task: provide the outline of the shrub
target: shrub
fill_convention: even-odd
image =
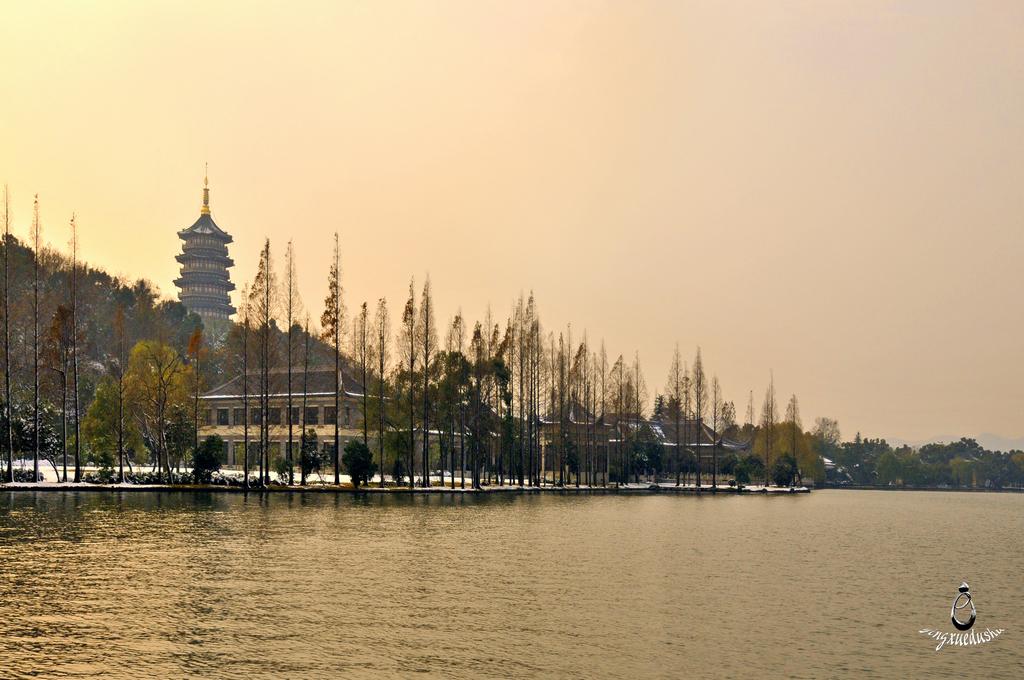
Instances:
[[[163,484],[167,484],[166,472],[155,471],[142,471],[140,470],[133,473],[126,473],[126,481],[135,484],[145,484],[150,485]],[[174,484],[191,482],[193,478],[192,474],[187,475],[171,471],[171,483]]]
[[[195,483],[210,483],[215,472],[219,472],[222,464],[224,445],[223,439],[216,435],[211,435],[205,439],[194,454],[192,476]]]
[[[275,459],[274,464],[274,470],[279,482],[283,484],[287,484],[292,467],[291,463],[283,456]]]
[[[87,483],[102,484],[112,484],[117,482],[117,472],[112,468],[108,467],[104,467],[95,472],[87,472],[83,474],[82,480]]]
[[[21,482],[19,483],[38,481],[43,481],[43,476],[41,472],[37,479],[33,480],[33,471],[30,469],[14,468],[13,474],[14,478],[14,482]]]
[[[343,449],[342,461],[356,489],[363,483],[369,484],[370,479],[376,472],[377,466],[373,461],[371,452],[361,440],[356,439],[348,442]]]

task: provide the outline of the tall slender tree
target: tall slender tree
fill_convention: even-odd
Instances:
[[[250,324],[250,306],[248,286],[243,286],[241,298],[241,314],[242,318],[241,329],[242,347],[241,358],[243,418],[243,485],[246,490],[250,489],[249,467],[250,455],[249,425],[250,419],[249,396],[249,346]]]
[[[458,384],[457,393],[459,417],[459,446],[460,488],[465,489],[466,454],[465,447],[466,413],[466,383],[467,377],[464,372],[466,358],[464,353],[465,345],[465,327],[462,315],[461,309],[453,319],[450,334],[451,342],[448,343],[457,353],[460,369],[458,373]]]
[[[674,453],[673,458],[676,476],[675,485],[679,486],[681,482],[681,463],[683,415],[682,411],[684,398],[683,392],[684,388],[684,368],[678,343],[676,343],[671,362],[666,387],[666,393],[668,397],[668,415],[674,420]]]
[[[798,443],[802,427],[798,400],[795,394],[793,394],[787,406],[786,415],[786,419],[790,433],[790,448],[796,468],[796,476],[798,484],[802,486],[802,478],[799,461],[798,448]]]
[[[430,432],[429,428],[430,414],[430,372],[437,343],[437,334],[434,322],[434,314],[429,274],[425,279],[421,298],[417,328],[421,354],[423,379],[422,384],[422,472],[423,476],[422,487],[430,487],[429,460]]]
[[[307,407],[309,367],[310,345],[311,341],[309,319],[308,313],[305,318],[303,337],[304,341],[303,362],[303,380],[302,399],[300,449],[300,485],[305,486],[307,482],[307,463],[305,458],[306,452],[305,450],[307,427],[306,419],[307,415]]]
[[[124,310],[123,306],[119,305],[115,315],[114,323],[117,357],[114,363],[115,369],[115,377],[117,381],[118,419],[117,445],[118,449],[118,480],[122,485],[125,481],[124,466],[125,459],[124,440],[125,397],[126,391],[125,374],[128,361],[128,344]]]
[[[710,407],[712,418],[712,428],[713,433],[712,454],[713,458],[712,467],[712,490],[717,492],[718,451],[721,437],[719,433],[719,428],[723,410],[723,402],[720,384],[717,375],[713,375],[711,383],[711,397]]]
[[[604,341],[601,341],[599,358],[600,364],[600,402],[602,431],[606,431],[608,426],[606,409],[607,389],[608,367],[607,354]],[[610,465],[610,448],[607,436],[602,436],[605,453],[605,469],[602,486],[607,487],[611,468]]]
[[[202,355],[204,351],[204,340],[202,326],[198,325],[190,337],[187,350],[188,356],[193,368],[192,374],[193,384],[193,457],[199,452],[200,402],[202,384]]]
[[[33,481],[37,481],[39,477],[40,439],[40,379],[39,375],[40,349],[39,315],[40,305],[40,265],[41,227],[38,194],[34,197],[32,235],[33,248],[32,252],[33,266],[33,328],[32,333],[33,355]]]
[[[704,370],[700,347],[698,345],[691,373],[691,382],[693,394],[693,412],[696,430],[694,443],[696,459],[696,483],[699,490],[702,485],[701,475],[703,464],[701,449],[704,432],[703,427],[704,417],[707,409],[708,387],[706,374]]]
[[[293,427],[296,421],[293,410],[293,367],[294,341],[296,326],[296,319],[301,303],[298,292],[297,273],[293,241],[289,240],[286,251],[284,290],[284,302],[287,330],[286,338],[287,346],[286,350],[287,376],[286,414],[288,435],[286,447],[286,457],[288,472],[288,484],[292,485],[294,481],[294,461],[293,450],[295,445]]]
[[[409,295],[403,310],[401,331],[399,339],[399,349],[407,374],[409,420],[409,441],[408,452],[409,474],[409,487],[414,488],[415,466],[414,462],[415,444],[415,423],[416,401],[415,388],[416,342],[416,315],[414,283],[411,279],[409,286]]]
[[[633,393],[636,422],[635,433],[635,437],[639,441],[642,430],[644,418],[644,412],[643,405],[648,397],[645,380],[641,368],[639,357],[639,352],[635,352],[633,374],[634,388]],[[634,477],[639,484],[639,470],[634,468]]]
[[[12,399],[11,380],[10,339],[10,262],[11,246],[9,192],[6,184],[4,190],[4,298],[3,302],[4,348],[5,434],[6,461],[5,480],[10,483],[14,482],[13,463]]]
[[[369,446],[368,433],[368,396],[369,388],[368,379],[370,370],[371,354],[372,349],[370,335],[368,305],[365,301],[361,304],[359,313],[354,320],[353,338],[354,352],[361,374],[362,391],[361,402],[363,441],[364,445]]]
[[[378,301],[374,321],[376,341],[377,379],[378,440],[380,463],[380,485],[382,489],[385,485],[385,406],[387,382],[387,378],[389,367],[391,338],[390,319],[386,298],[381,297]]]
[[[341,349],[344,320],[344,312],[342,299],[340,248],[338,235],[335,231],[333,256],[328,278],[328,294],[325,300],[325,307],[321,320],[323,337],[331,343],[335,359],[334,382],[334,432],[333,453],[334,485],[340,484],[340,400],[342,387],[341,378]]]
[[[58,481],[67,483],[68,445],[68,383],[71,346],[71,327],[70,308],[63,304],[58,304],[50,324],[47,334],[48,355],[51,370],[60,378],[61,404],[61,436],[62,468],[58,473]],[[123,365],[128,365],[126,360]]]
[[[70,302],[71,320],[71,346],[74,429],[74,465],[75,469],[74,482],[78,483],[82,481],[81,457],[81,424],[79,378],[79,346],[78,338],[79,334],[78,317],[78,232],[74,214],[70,221],[71,231],[71,267],[70,284],[71,298]]]
[[[777,411],[774,384],[773,371],[770,375],[770,380],[762,407],[761,426],[764,439],[765,461],[764,483],[767,488],[771,479],[771,458],[777,420]]]
[[[625,466],[623,456],[623,440],[625,436],[624,427],[628,427],[628,423],[624,426],[623,423],[626,406],[626,389],[625,366],[624,357],[620,354],[613,365],[611,373],[614,404],[616,415],[615,431],[616,437],[616,458],[618,466],[618,474],[616,482],[616,487],[622,483],[625,472]]]

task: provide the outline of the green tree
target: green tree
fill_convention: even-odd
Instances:
[[[120,415],[119,390],[118,380],[111,376],[104,376],[97,385],[94,398],[83,420],[82,427],[83,438],[89,450],[101,457],[109,456],[112,461],[118,450],[118,438]],[[144,450],[144,443],[137,422],[128,420],[124,425],[123,447],[126,452],[136,452]]]
[[[751,454],[744,457],[737,465],[735,469],[735,479],[738,484],[749,484],[753,479],[764,479],[764,462],[759,456]]]
[[[323,453],[319,446],[318,438],[314,429],[311,428],[304,431],[301,437],[300,454],[300,461],[302,476],[303,480],[311,474],[320,474],[324,461]]]
[[[885,451],[879,457],[876,464],[876,476],[878,484],[883,485],[889,485],[901,483],[903,478],[903,471],[901,461],[893,451]]]
[[[792,485],[797,474],[796,463],[795,459],[789,454],[785,454],[777,457],[772,466],[771,473],[771,478],[776,486],[784,487]]]

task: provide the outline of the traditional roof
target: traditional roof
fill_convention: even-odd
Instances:
[[[233,241],[232,237],[220,228],[214,221],[209,213],[205,213],[200,215],[196,222],[189,227],[178,232],[180,238],[185,239],[190,235],[194,234],[199,235],[209,235],[219,239],[225,244]]]
[[[292,368],[292,387],[293,397],[300,397],[305,383],[308,396],[318,396],[333,395],[335,386],[334,367],[330,366],[310,368],[307,379],[302,368]],[[238,375],[227,382],[205,393],[202,399],[235,398],[242,396],[242,376]],[[364,388],[356,378],[354,370],[343,363],[341,371],[341,386],[343,395],[351,397],[363,397]],[[287,368],[275,368],[270,371],[270,396],[278,397],[287,395]],[[248,376],[248,390],[251,397],[259,391],[261,376],[257,370],[250,370]]]
[[[203,200],[201,207],[201,215],[193,225],[178,232],[178,236],[183,239],[186,239],[188,235],[192,234],[212,236],[226,244],[232,242],[232,237],[220,228],[214,221],[210,213],[208,175],[204,175]]]

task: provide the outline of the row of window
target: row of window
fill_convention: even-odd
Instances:
[[[243,466],[246,446],[244,441],[226,441],[224,453],[226,464],[230,466]],[[272,460],[281,457],[283,451],[288,451],[283,446],[284,442],[269,442],[269,455]],[[250,465],[257,466],[258,462],[257,458],[260,447],[258,441],[249,441],[249,447]],[[320,448],[329,461],[333,456],[335,443],[331,440],[322,442]],[[297,455],[299,450],[299,442],[292,442],[291,450]]]
[[[244,425],[245,412],[243,408],[219,408],[205,410],[203,421],[204,425],[216,424],[217,426]],[[317,425],[321,423],[321,410],[322,412],[322,423],[326,425],[333,424],[336,419],[335,406],[323,406],[306,407],[305,416],[305,425]],[[268,424],[273,425],[281,425],[284,413],[288,408],[272,407],[268,410]],[[262,424],[262,411],[258,408],[250,408],[249,425],[258,425]],[[303,421],[301,407],[292,407],[291,412],[291,425],[301,425]],[[344,406],[342,411],[343,417],[339,424],[346,426],[352,425],[352,414],[350,406]]]

